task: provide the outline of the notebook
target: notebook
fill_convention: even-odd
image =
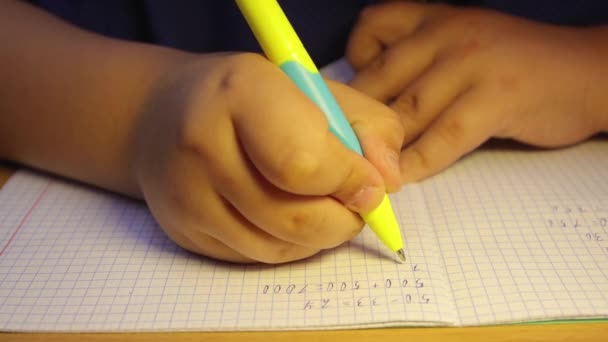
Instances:
[[[437,176],[406,187],[390,196],[404,235],[407,260],[401,265],[367,227],[352,241],[302,261],[279,265],[242,265],[219,262],[184,251],[165,236],[143,203],[59,178],[27,170],[18,171],[0,191],[0,331],[66,331],[77,332],[279,330],[355,328],[394,326],[470,326],[553,320],[608,318],[608,140],[600,138],[560,150],[537,150],[494,143],[477,150]],[[338,64],[338,78],[347,74]]]

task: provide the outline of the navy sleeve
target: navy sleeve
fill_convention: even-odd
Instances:
[[[88,30],[112,37],[163,45],[194,52],[239,51],[261,51],[234,2],[230,0],[109,0],[30,0],[30,2],[51,12],[67,21]],[[343,56],[349,33],[361,9],[374,1],[370,0],[280,0],[282,6],[315,62],[321,66]],[[549,23],[567,25],[594,25],[608,22],[608,0],[444,0],[453,4],[486,7],[513,15]]]
[[[238,51],[250,51],[261,52],[259,47],[234,1],[224,0],[107,0],[103,1],[87,0],[32,0],[31,2],[82,28],[112,37],[157,44],[195,52]],[[343,56],[349,33],[357,18],[359,12],[370,0],[284,0],[280,3],[313,59],[319,65],[323,65]]]
[[[31,0],[30,3],[40,7],[66,21],[87,30],[111,37],[146,42],[154,42],[148,29],[148,19],[141,13],[144,13],[144,2],[135,0],[109,0],[101,1],[79,0]]]

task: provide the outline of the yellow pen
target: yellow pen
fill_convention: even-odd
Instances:
[[[280,6],[276,0],[236,0],[237,4],[266,55],[268,59],[282,69],[298,87],[302,91],[314,102],[319,106],[328,120],[330,129],[342,142],[346,146],[359,154],[363,155],[359,141],[339,106],[335,100]],[[400,230],[388,196],[385,194],[383,199],[379,206],[370,212],[361,215],[364,220],[384,244],[398,255],[400,261],[405,261],[405,254]]]

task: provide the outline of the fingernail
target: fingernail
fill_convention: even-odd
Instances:
[[[356,212],[368,211],[373,209],[374,202],[377,195],[379,189],[377,187],[369,186],[365,186],[355,193],[353,197],[348,201],[345,204],[348,208]]]
[[[398,154],[394,151],[392,150],[388,150],[385,156],[386,161],[388,166],[389,167],[392,174],[397,176],[398,179],[400,176],[400,171],[399,158]]]

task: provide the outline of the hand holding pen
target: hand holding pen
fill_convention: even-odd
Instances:
[[[357,213],[368,212],[378,206],[387,190],[398,188],[400,178],[396,158],[403,135],[398,119],[390,109],[346,86],[339,84],[329,84],[331,91],[355,125],[366,158],[347,148],[329,129],[326,117],[297,87],[289,77],[264,57],[256,54],[239,54],[196,55],[189,57],[157,84],[137,128],[133,167],[138,184],[149,207],[162,228],[173,240],[186,249],[218,259],[240,262],[280,263],[306,258],[321,250],[335,247],[357,235],[363,226],[363,221]]]
[[[363,151],[356,135],[315,66],[276,0],[237,0],[238,5],[268,58],[285,72],[305,95],[322,110],[329,124],[329,130],[347,147],[362,156]],[[385,245],[396,252],[401,261],[406,261],[400,229],[388,197],[385,193],[379,205],[371,210],[360,212],[362,217]]]

